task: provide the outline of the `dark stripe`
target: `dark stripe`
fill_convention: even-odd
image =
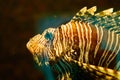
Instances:
[[[109,53],[104,53],[107,55],[102,65],[104,65],[106,67],[110,66],[107,64],[109,63],[107,61],[111,54],[112,54],[114,48],[112,47],[115,47],[115,43],[116,39],[115,41],[116,37],[115,39],[116,36],[114,35],[112,38],[112,34],[115,34],[113,33],[111,31],[110,36],[110,43],[107,45],[110,46],[111,41],[112,43],[111,39],[113,38],[113,41],[111,49],[107,52]],[[114,55],[115,53],[116,52],[113,53]],[[112,67],[108,67],[110,68]],[[108,66],[107,66],[107,65],[108,65]]]
[[[85,57],[85,51],[86,53],[85,49],[86,50],[87,41],[86,36],[86,32],[85,27],[82,21],[81,23],[82,27],[81,27],[83,30],[83,35],[85,44],[84,45],[84,53],[83,58],[83,62],[86,62]]]
[[[109,65],[108,67],[113,69],[117,64],[120,59],[120,50],[118,51],[118,53],[114,53],[114,55],[113,56],[115,56],[115,57]],[[117,45],[116,52],[119,49],[119,44]],[[118,42],[119,43],[119,42]],[[117,55],[116,54],[117,54]]]
[[[99,62],[94,59],[94,54],[95,48],[97,44],[97,30],[94,26],[90,25],[91,27],[92,32],[91,35],[92,35],[91,40],[91,44],[89,54],[89,63],[91,64],[95,64],[93,63]]]
[[[78,34],[76,26],[74,22],[72,22],[73,35],[74,44],[73,49],[77,49],[75,48],[79,47],[79,41]],[[78,22],[77,21],[77,23],[78,23]]]
[[[81,63],[83,60],[84,59],[80,59],[81,57],[80,56],[83,56],[81,55],[82,53],[81,54],[82,50],[81,50],[83,45],[82,41],[83,43],[82,34],[80,23],[81,22],[78,22],[78,26],[79,32],[78,31],[79,35],[78,36],[79,40],[78,38],[79,42],[78,44],[80,45],[79,48],[79,52],[80,54],[79,55],[79,60],[82,60]]]
[[[72,23],[73,25],[73,34],[74,38],[73,36],[74,40],[74,44],[73,49],[77,52],[76,57],[75,61],[76,59],[78,62],[80,54],[79,41],[79,36],[78,38],[79,34],[78,36],[77,25],[74,23],[76,22]],[[79,24],[78,20],[76,23]]]
[[[63,28],[59,27],[59,35],[60,41],[62,45],[63,50],[64,52],[63,42],[63,38],[62,29]],[[59,45],[58,44],[58,46],[59,46]]]

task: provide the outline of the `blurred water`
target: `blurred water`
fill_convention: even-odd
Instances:
[[[68,12],[68,14],[59,14],[61,15],[57,14],[53,14],[45,15],[39,18],[36,22],[36,33],[40,33],[40,34],[46,29],[50,27],[56,27],[60,26],[60,25],[70,21],[71,17],[72,19],[72,14],[71,16]]]

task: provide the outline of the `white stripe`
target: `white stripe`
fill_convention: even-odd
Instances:
[[[67,30],[67,34],[68,40],[68,44],[71,44],[70,39],[71,37],[70,32],[70,28],[68,24],[66,24]]]
[[[71,33],[71,37],[72,43],[71,41],[71,45],[72,47],[74,43],[73,36],[73,31],[71,22],[69,24],[68,22],[70,29]]]
[[[79,24],[81,29],[81,33],[82,37],[81,35],[82,39],[82,43],[83,43],[82,47],[81,51],[82,49],[82,51],[81,55],[83,59],[84,55],[83,57],[84,53],[84,48],[85,44],[84,35],[83,29],[84,25],[83,27],[82,25],[79,21]]]
[[[78,22],[75,22],[77,30],[79,41],[80,54],[80,55],[78,60],[82,62],[83,62],[83,53],[81,49],[82,44],[81,46],[81,44],[82,40],[81,42],[80,30],[80,25],[79,27]]]
[[[119,60],[114,68],[114,69],[119,71],[120,69],[120,60]]]
[[[92,30],[90,25],[89,24],[88,22],[87,24],[89,32],[89,35],[88,35],[90,38],[88,45],[88,53],[90,51],[92,40]],[[90,55],[90,54],[89,53],[89,55]]]
[[[70,29],[68,28],[70,28],[68,24],[67,23],[64,27],[65,35],[64,33],[65,37],[65,45],[66,49],[69,47],[71,46],[68,46],[70,42],[71,35],[70,34]]]
[[[57,51],[56,48],[56,46],[58,42],[58,32],[59,34],[58,29],[57,27],[55,34],[53,35],[55,35],[53,41],[54,50]],[[51,55],[53,55],[52,53]],[[55,53],[56,53],[56,52],[55,51]],[[54,56],[55,56],[55,55],[54,54]]]
[[[67,33],[67,28],[66,30],[67,26],[68,25],[64,25],[64,29],[65,41],[65,48],[67,48],[68,38],[68,36],[66,39]]]
[[[119,47],[116,53],[116,58],[117,56],[117,54],[120,54],[118,53],[120,50],[120,44]],[[120,60],[117,62],[117,65],[114,65],[118,67],[119,65],[120,67],[120,64],[118,64]]]
[[[85,54],[84,52],[85,58],[85,62],[88,63],[89,63],[88,59],[90,58],[88,57],[89,51],[89,47],[88,34],[88,30],[86,26],[87,25],[83,23],[85,29],[84,32],[85,30],[85,35],[87,40],[86,43],[88,43],[84,46],[86,46]]]
[[[62,32],[63,37],[62,35],[63,39],[62,42],[63,40],[62,44],[63,42],[62,46],[63,44],[63,50],[67,50],[66,49],[65,43],[66,45],[65,40],[65,34],[66,28],[65,27],[67,26],[63,25],[61,26]]]
[[[101,57],[100,58],[98,65],[102,65],[102,64],[104,61],[104,57],[106,53],[108,46],[109,48],[108,44],[109,46],[110,36],[110,31],[107,31],[109,32],[103,35],[109,34],[108,35],[107,42],[105,41],[106,42],[106,46],[104,52],[103,52]]]
[[[103,33],[103,32],[102,28],[99,28],[95,25],[96,30],[97,34],[97,42],[94,53],[94,59],[96,57],[98,49],[99,49],[101,41],[102,41]],[[99,30],[100,29],[101,30],[101,34],[98,33],[100,33]]]
[[[56,56],[59,56],[60,51],[59,53],[60,49],[59,51],[60,46],[57,45],[60,45],[61,41],[60,43],[60,37],[59,39],[60,35],[59,36],[60,33],[58,29],[58,36],[57,34],[58,41],[54,48],[54,49],[56,52]]]
[[[112,41],[108,44],[110,44],[109,47],[108,51],[106,52],[105,59],[108,59],[106,61],[107,64],[107,61],[110,56],[109,53],[108,55],[109,50],[110,52],[113,44],[114,38],[114,33],[112,31],[112,35],[110,39]],[[108,64],[105,66],[108,67]],[[106,56],[109,55],[109,57]],[[112,52],[111,55],[113,52],[112,50]],[[108,58],[106,58],[106,57],[107,57]]]
[[[115,33],[112,33],[112,37],[110,36],[111,34],[110,35],[110,30],[108,30],[109,34],[108,32],[109,35],[108,39],[109,37],[109,44],[110,44],[108,49],[104,56],[104,57],[102,61],[104,62],[106,58],[106,57],[109,58],[107,57],[109,51],[111,50],[113,42],[114,34]],[[111,41],[111,42],[110,43],[110,41]],[[102,64],[102,63],[101,62],[101,64]]]
[[[63,51],[61,39],[60,41],[60,33],[58,29],[58,38],[57,36],[58,40],[58,41],[55,48],[56,48],[56,56],[60,56]]]
[[[118,41],[119,37],[118,39],[119,35],[117,33],[116,36],[116,44],[112,54],[111,53],[109,60],[108,58],[109,62],[107,64],[109,65],[113,60],[116,56],[118,51],[120,50],[120,44],[119,46],[120,43]],[[117,47],[118,44],[118,48],[119,47],[117,51],[116,51]],[[116,52],[115,54],[114,55],[115,50]],[[111,59],[110,60],[110,58],[111,58]]]

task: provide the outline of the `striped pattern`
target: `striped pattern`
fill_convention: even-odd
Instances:
[[[77,79],[76,76],[79,77],[78,74],[73,74],[74,70],[76,70],[74,65],[78,64],[79,68],[83,69],[86,72],[91,74],[89,74],[91,78],[96,80],[97,79],[116,80],[120,80],[120,31],[120,22],[119,24],[120,18],[120,11],[116,12],[113,13],[113,8],[111,8],[95,14],[96,8],[96,6],[93,7],[89,9],[88,10],[86,6],[78,12],[73,18],[71,21],[66,24],[59,26],[61,27],[55,28],[50,28],[45,30],[42,35],[39,34],[34,37],[27,43],[27,47],[34,56],[34,58],[39,66],[42,66],[42,64],[49,65],[53,66],[53,71],[54,69],[59,72],[59,76],[58,80],[72,80],[74,75],[75,76],[74,78]],[[80,72],[82,71],[77,71]]]
[[[105,28],[89,25],[91,24],[87,23],[76,21],[72,21],[56,29],[55,37],[53,41],[54,51],[56,51],[56,54],[59,54],[58,57],[63,56],[68,61],[72,61],[80,63],[90,64],[96,66],[102,66],[91,70],[103,71],[104,72],[103,75],[105,75],[105,79],[109,79],[115,78],[115,75],[118,75],[117,78],[120,77],[120,73],[119,75],[116,71],[114,73],[114,70],[120,70],[120,56],[119,58],[120,52],[120,39],[119,34],[117,34],[113,31],[103,29]],[[114,76],[112,75],[107,76],[105,73],[114,74]],[[106,73],[106,69],[107,68],[110,68],[107,71]],[[115,69],[110,73],[111,69]],[[96,72],[96,74],[98,73],[100,72]],[[106,68],[104,68],[102,67],[106,67]],[[103,70],[100,70],[101,69]],[[102,72],[101,73],[102,75]]]
[[[91,73],[95,71],[96,73],[96,75],[99,79],[100,74],[106,75],[103,77],[107,79],[110,78],[110,79],[114,78],[118,78],[120,76],[119,72],[116,72],[115,70],[120,71],[120,36],[113,31],[107,30],[101,27],[91,25],[88,23],[86,23],[78,21],[70,21],[70,22],[55,29],[51,28],[46,30],[42,35],[39,34],[32,38],[27,44],[27,48],[35,55],[35,59],[38,65],[39,63],[40,67],[42,64],[40,60],[36,57],[42,55],[42,60],[43,62],[45,56],[44,55],[48,55],[49,59],[55,61],[59,60],[55,67],[57,67],[57,70],[61,72],[59,73],[63,75],[64,70],[66,72],[64,76],[60,77],[64,80],[67,76],[67,80],[69,77],[68,75],[69,70],[70,72],[72,71],[69,63],[67,63],[72,61],[76,63],[81,64],[82,64],[83,67],[82,68],[90,70]],[[48,42],[49,41],[45,39],[44,34],[45,36],[47,32],[51,32],[52,33],[54,37],[53,40]],[[62,57],[62,58],[66,60],[60,60],[58,59]],[[50,64],[47,62],[45,62],[45,64]],[[108,74],[113,74],[108,76],[107,76]],[[102,66],[100,67],[95,67],[97,66]],[[106,70],[106,68],[111,68]],[[91,67],[93,68],[91,70]],[[40,54],[43,53],[45,54]],[[94,64],[94,67],[92,67],[93,66]],[[78,65],[80,66],[82,65]],[[93,65],[91,66],[89,65]],[[111,70],[112,68],[113,70]]]
[[[63,53],[62,52],[71,50],[71,54],[69,54],[66,56],[72,55],[76,55],[77,58],[75,58],[77,61],[84,62],[84,63],[96,65],[106,67],[111,68],[113,69],[117,64],[117,69],[116,67],[115,70],[119,70],[120,68],[120,64],[118,65],[117,63],[120,61],[120,58],[118,57],[120,54],[120,41],[119,34],[115,34],[114,32],[110,32],[110,30],[106,30],[101,27],[93,26],[88,23],[85,23],[77,21],[72,21],[65,25],[63,25],[57,29],[57,32],[55,38],[56,38],[53,42],[54,42],[54,46],[56,53],[62,55],[67,55]],[[60,39],[58,40],[60,41],[56,41],[56,39]],[[62,45],[60,46],[55,46],[57,45]]]

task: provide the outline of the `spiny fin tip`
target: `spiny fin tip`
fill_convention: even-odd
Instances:
[[[90,8],[86,11],[92,15],[94,15],[95,11],[96,13],[97,8],[98,7],[94,6]]]
[[[94,14],[97,15],[103,16],[110,15],[111,15],[113,11],[113,8],[109,8],[111,9],[107,9],[98,13]]]

